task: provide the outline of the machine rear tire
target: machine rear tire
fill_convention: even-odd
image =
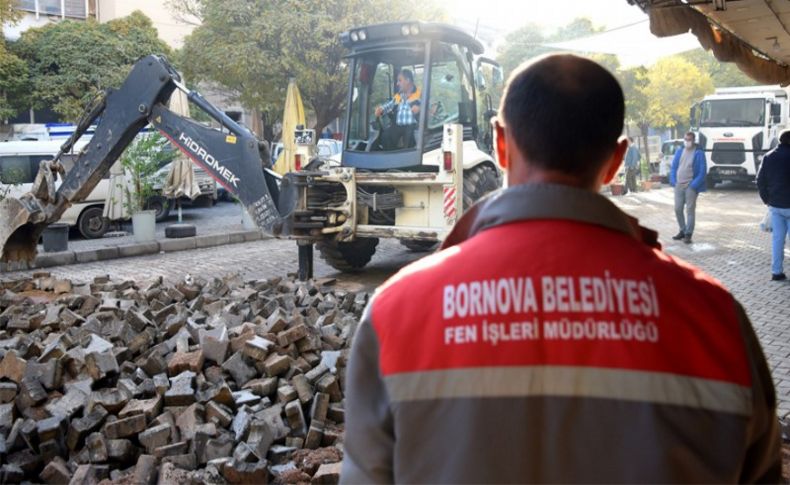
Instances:
[[[379,238],[359,238],[350,242],[345,242],[323,241],[316,244],[322,258],[332,267],[342,272],[355,272],[361,270],[371,259],[379,242]]]
[[[438,244],[438,241],[428,241],[420,240],[404,239],[400,239],[400,243],[411,251],[416,252],[426,252],[434,250]]]
[[[463,210],[465,211],[470,207],[478,200],[490,192],[500,188],[500,181],[495,170],[490,166],[486,164],[480,164],[464,172],[464,177]]]

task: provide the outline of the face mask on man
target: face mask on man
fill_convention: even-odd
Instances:
[[[688,140],[684,140],[684,145],[686,149],[692,148],[693,144],[693,141]]]

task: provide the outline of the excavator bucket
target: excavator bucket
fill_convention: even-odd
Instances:
[[[1,251],[0,260],[5,263],[20,261],[25,261],[29,262],[35,259],[37,242],[47,224],[31,222],[34,217],[29,208],[16,198],[7,198],[0,201],[0,247]]]

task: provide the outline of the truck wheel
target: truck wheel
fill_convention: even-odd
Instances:
[[[81,235],[87,239],[101,238],[107,231],[109,227],[109,221],[103,217],[103,207],[99,206],[91,206],[82,211],[77,222],[78,229]]]
[[[425,252],[433,250],[439,243],[436,241],[413,240],[409,239],[400,239],[400,243],[404,246],[410,250],[414,252]]]
[[[342,272],[354,272],[363,268],[371,259],[376,249],[379,239],[377,238],[359,238],[350,242],[323,241],[316,244],[322,258],[332,267]]]
[[[162,196],[153,196],[149,197],[146,203],[146,208],[149,210],[155,210],[155,218],[156,222],[161,222],[167,219],[170,209],[170,201]]]
[[[494,169],[490,166],[486,164],[482,164],[465,171],[463,184],[464,188],[463,199],[463,210],[465,211],[478,200],[490,192],[500,188],[501,183]]]

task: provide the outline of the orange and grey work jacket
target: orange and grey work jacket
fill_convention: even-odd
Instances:
[[[774,390],[765,358],[743,309],[720,284],[697,269],[660,251],[655,233],[642,228],[603,196],[573,188],[548,185],[521,185],[496,193],[461,219],[441,251],[405,268],[380,288],[367,309],[353,344],[347,376],[345,456],[341,478],[343,482],[459,483],[526,482],[777,482],[780,478],[779,432]]]

